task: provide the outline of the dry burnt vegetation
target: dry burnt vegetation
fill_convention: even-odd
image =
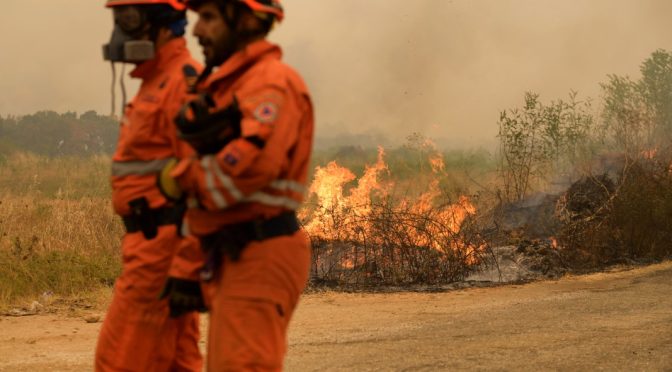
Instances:
[[[334,286],[344,288],[376,288],[382,286],[437,285],[463,280],[487,251],[487,243],[480,230],[475,196],[469,192],[469,174],[473,164],[479,164],[479,170],[493,170],[491,159],[479,152],[458,155],[441,153],[432,142],[417,134],[408,137],[407,145],[386,151],[381,148],[377,152],[354,148],[372,162],[360,168],[359,177],[349,168],[342,166],[339,158],[316,168],[306,205],[300,214],[304,227],[310,235],[313,247],[312,284],[316,286]],[[343,164],[350,160],[346,152]]]
[[[365,216],[355,207],[342,210],[326,210],[321,227],[328,231],[332,229],[333,234],[312,233],[311,238],[313,249],[312,281],[314,285],[326,285],[351,288],[371,288],[379,286],[428,285],[444,284],[463,280],[486,252],[487,243],[476,228],[473,207],[466,199],[456,203],[449,202],[418,210],[397,199],[390,198],[367,206],[368,212]]]
[[[500,206],[523,205],[535,191],[547,191],[546,199],[534,208],[537,226],[551,226],[554,244],[565,266],[574,270],[598,269],[614,263],[650,262],[672,257],[671,227],[672,223],[672,158],[670,150],[672,139],[672,54],[660,50],[653,53],[641,66],[642,77],[638,80],[613,75],[602,85],[603,98],[598,117],[594,116],[590,101],[578,101],[576,93],[571,93],[568,101],[556,101],[544,106],[537,95],[527,93],[524,108],[504,111],[500,119],[501,160],[500,173],[502,178]],[[510,216],[499,214],[500,222]]]
[[[532,269],[551,277],[567,270],[594,270],[616,263],[650,262],[672,256],[672,141],[672,56],[659,50],[643,63],[641,80],[610,76],[599,102],[591,102],[572,92],[568,99],[544,103],[537,94],[527,93],[523,107],[502,111],[499,122],[500,152],[494,156],[485,151],[442,151],[420,134],[411,135],[403,147],[380,149],[351,146],[316,150],[311,176],[312,183],[299,218],[309,234],[314,250],[310,285],[352,289],[447,284],[462,280],[482,265],[498,265],[497,254],[517,255]],[[69,297],[111,286],[120,269],[119,241],[123,230],[109,203],[108,169],[112,121],[91,113],[85,115],[41,113],[25,118],[0,119],[0,306],[36,298],[47,292]],[[60,122],[58,133],[76,133],[81,142],[69,137],[41,140],[42,133],[52,133],[51,129],[36,131],[38,121]],[[94,127],[96,135],[88,135],[81,125]]]
[[[669,156],[657,155],[653,157],[641,157],[637,159],[624,158],[623,168],[618,174],[611,176],[606,173],[598,176],[588,176],[573,184],[559,204],[559,218],[562,222],[559,239],[565,248],[563,253],[568,263],[575,268],[593,268],[615,263],[648,262],[668,257],[672,254],[672,175]]]

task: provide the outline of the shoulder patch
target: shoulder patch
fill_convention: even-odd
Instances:
[[[255,108],[253,113],[256,120],[260,122],[265,124],[272,123],[277,119],[278,113],[278,106],[273,102],[267,101],[260,104]]]

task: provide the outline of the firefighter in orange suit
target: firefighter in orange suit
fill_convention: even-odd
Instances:
[[[177,139],[173,118],[187,99],[189,84],[193,84],[202,68],[189,54],[184,36],[186,24],[186,6],[182,0],[109,0],[106,5],[113,10],[115,27],[109,44],[104,46],[105,59],[113,62],[132,63],[137,66],[130,75],[143,81],[139,92],[125,108],[117,148],[112,160],[112,196],[114,209],[122,218],[127,232],[122,241],[123,270],[115,285],[114,296],[100,333],[95,356],[95,371],[201,371],[203,363],[198,347],[199,335],[198,313],[191,310],[203,310],[199,281],[199,269],[202,265],[202,254],[196,238],[183,238],[179,230],[186,207],[185,203],[169,201],[161,194],[156,184],[156,174],[173,159],[189,156],[194,152],[189,145]]]
[[[199,237],[207,259],[201,278],[210,282],[210,322],[207,361],[209,371],[281,370],[286,352],[288,325],[308,279],[310,264],[310,248],[306,233],[300,230],[296,215],[305,191],[312,147],[314,125],[313,108],[306,85],[296,72],[281,61],[281,49],[264,39],[274,23],[282,20],[284,14],[278,0],[189,0],[188,5],[200,15],[193,31],[203,49],[207,65],[199,86],[201,95],[183,108],[176,122],[180,136],[195,148],[197,155],[166,167],[158,180],[165,194],[176,199],[186,194],[189,206],[186,222],[191,233]]]

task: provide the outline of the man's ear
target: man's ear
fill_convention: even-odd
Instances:
[[[241,21],[241,28],[245,30],[261,31],[264,28],[262,22],[264,22],[250,11],[245,11],[243,14]]]

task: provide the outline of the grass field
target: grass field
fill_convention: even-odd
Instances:
[[[97,292],[112,285],[121,268],[119,247],[123,229],[119,219],[112,211],[110,200],[109,173],[109,156],[102,155],[87,157],[48,157],[22,153],[0,156],[0,308],[28,303],[46,294],[65,297],[75,297]],[[471,180],[475,177],[482,179],[493,169],[492,162],[484,151],[445,153],[445,172],[441,177],[441,188],[454,195],[478,191],[478,186]],[[412,194],[418,190],[420,177],[426,177],[431,168],[422,152],[416,149],[401,148],[388,151],[386,157],[389,174],[398,184],[397,192]],[[352,170],[357,177],[361,176],[367,164],[375,163],[377,149],[330,149],[316,152],[312,168],[334,160]]]
[[[112,284],[120,269],[119,253],[118,249],[122,230],[119,220],[112,212],[108,187],[109,159],[103,156],[87,158],[49,158],[23,154],[16,154],[4,158],[0,164],[0,307],[18,302],[27,301],[45,293],[52,293],[61,296],[71,296],[98,289]]]

